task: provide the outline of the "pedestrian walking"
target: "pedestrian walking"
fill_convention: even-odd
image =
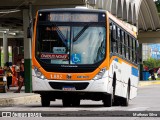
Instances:
[[[12,66],[12,86],[18,86],[17,74],[15,68],[17,66],[13,65]]]
[[[150,69],[149,72],[151,76],[152,81],[153,80],[156,80],[154,73],[154,69]]]
[[[16,93],[20,93],[21,89],[24,84],[24,59],[21,60],[20,69],[19,82],[19,86],[17,91],[14,92]]]

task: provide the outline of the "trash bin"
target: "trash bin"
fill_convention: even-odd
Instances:
[[[149,80],[148,77],[149,79],[150,73],[148,71],[143,71],[143,80]]]

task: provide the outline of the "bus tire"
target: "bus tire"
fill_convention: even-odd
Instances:
[[[126,98],[121,98],[121,106],[128,106],[129,104],[129,102],[130,90],[128,85],[127,88]]]
[[[115,95],[116,87],[116,74],[114,74],[113,79],[112,88],[113,86],[113,91],[112,95],[113,93],[112,98],[113,96],[112,101],[112,105],[118,105],[119,98]]]
[[[41,96],[41,101],[42,107],[49,107],[50,105],[50,101],[47,97],[43,96]]]
[[[104,95],[103,102],[104,107],[111,107],[112,105],[112,95]]]

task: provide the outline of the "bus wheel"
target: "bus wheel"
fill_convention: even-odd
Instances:
[[[104,107],[111,107],[112,105],[112,95],[104,95],[103,101]]]
[[[41,101],[42,107],[49,107],[50,105],[50,101],[47,97],[43,96],[41,96]]]
[[[113,89],[112,98],[113,96],[112,101],[112,105],[118,105],[118,100],[119,100],[117,96],[115,95],[116,87],[116,75],[114,74],[113,78],[113,82],[112,85]]]
[[[127,90],[126,98],[121,98],[121,105],[124,106],[128,106],[129,104],[129,100],[130,92],[129,87],[128,85]]]
[[[77,98],[77,99],[72,100],[72,106],[75,107],[79,107],[80,105],[80,99]]]
[[[62,99],[63,107],[70,107],[71,105],[71,100],[67,98],[64,98]]]

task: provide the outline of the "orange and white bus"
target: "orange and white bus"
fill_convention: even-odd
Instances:
[[[37,13],[34,27],[34,31],[32,51],[32,80],[33,92],[40,94],[42,106],[50,106],[50,101],[53,101],[57,99],[62,99],[63,106],[80,106],[80,100],[84,100],[86,99],[98,101],[102,100],[104,107],[110,107],[114,104],[118,104],[124,106],[128,106],[129,100],[133,98],[137,95],[137,88],[139,77],[137,54],[137,49],[138,45],[135,32],[129,29],[121,22],[109,13],[109,12],[101,10],[71,8],[65,9],[49,9],[39,10]]]

